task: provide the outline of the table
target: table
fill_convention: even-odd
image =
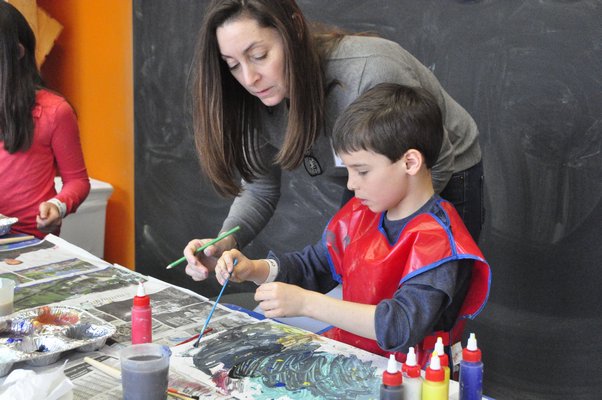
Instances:
[[[241,308],[218,305],[209,326],[213,330],[203,337],[199,350],[192,347],[194,340],[181,345],[177,344],[195,335],[203,324],[213,304],[210,300],[191,291],[137,273],[118,265],[113,265],[53,235],[48,235],[44,241],[22,248],[0,250],[0,276],[15,279],[18,283],[15,299],[15,310],[48,305],[79,307],[116,326],[117,332],[99,351],[84,353],[73,351],[62,354],[61,361],[45,367],[32,367],[16,364],[13,369],[21,368],[42,371],[56,368],[66,361],[64,373],[74,384],[73,396],[75,400],[97,400],[121,398],[121,382],[84,363],[85,355],[113,367],[119,367],[118,351],[130,343],[130,311],[139,280],[144,280],[146,292],[150,295],[153,313],[153,341],[171,347],[169,386],[202,399],[256,399],[281,398],[378,399],[381,375],[387,364],[386,359],[339,342],[333,341],[305,330],[267,319],[263,320]],[[457,398],[458,382],[450,382],[450,399]],[[7,264],[6,259],[20,262]]]

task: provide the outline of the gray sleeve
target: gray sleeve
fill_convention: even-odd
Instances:
[[[433,185],[435,192],[439,194],[446,186],[452,176],[454,169],[454,157],[453,148],[449,138],[448,130],[444,127],[444,136],[438,159],[434,166],[432,168],[431,173]]]
[[[231,206],[227,217],[223,223],[222,231],[226,231],[233,228],[238,225],[241,229],[235,235],[239,248],[246,246],[250,241],[254,239],[270,220],[274,213],[280,197],[281,171],[280,167],[269,162],[270,166],[264,174],[259,176],[252,182],[242,182],[243,191],[234,201]],[[265,160],[272,160],[276,151],[272,146],[265,146],[262,150],[261,157]]]

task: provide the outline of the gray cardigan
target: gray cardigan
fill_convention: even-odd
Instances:
[[[345,168],[337,165],[330,141],[331,132],[335,122],[344,109],[362,93],[379,83],[392,82],[426,89],[436,97],[444,118],[445,136],[439,158],[432,170],[433,181],[436,192],[440,192],[445,186],[453,173],[472,167],[481,160],[481,152],[478,141],[478,130],[474,121],[468,113],[447,94],[431,71],[396,43],[380,38],[372,37],[346,36],[325,63],[326,84],[335,80],[340,84],[334,86],[326,98],[324,127],[311,152],[318,160],[325,173],[312,179],[330,179],[341,187],[340,193],[329,193],[324,201],[339,202],[345,186],[347,173]],[[262,121],[260,157],[270,166],[269,170],[251,183],[243,181],[243,193],[235,199],[223,224],[222,231],[231,229],[238,224],[242,228],[236,235],[238,244],[242,248],[257,236],[273,215],[280,197],[281,168],[271,163],[283,140],[288,117],[288,110],[284,101],[279,106],[262,108]],[[299,195],[313,195],[311,191],[299,191]]]

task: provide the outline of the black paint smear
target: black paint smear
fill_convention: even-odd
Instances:
[[[314,336],[288,327],[283,329],[270,323],[259,323],[232,329],[206,341],[193,359],[195,366],[205,373],[211,375],[210,369],[223,364],[231,379],[259,378],[266,387],[274,388],[283,387],[292,392],[307,390],[314,396],[335,399],[348,399],[371,394],[380,380],[375,375],[376,368],[369,362],[363,362],[355,356],[338,355],[317,351],[320,345],[314,341]]]

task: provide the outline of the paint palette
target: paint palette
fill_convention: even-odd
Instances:
[[[1,214],[0,215],[0,236],[4,235],[10,232],[11,228],[14,223],[18,222],[18,218],[12,217],[8,217]]]
[[[84,310],[73,307],[61,306],[43,306],[20,311],[4,317],[0,317],[0,376],[6,376],[16,362],[24,362],[32,366],[45,366],[58,361],[63,353],[70,350],[86,352],[98,350],[105,344],[107,339],[115,333],[116,329],[113,325],[96,317]]]

